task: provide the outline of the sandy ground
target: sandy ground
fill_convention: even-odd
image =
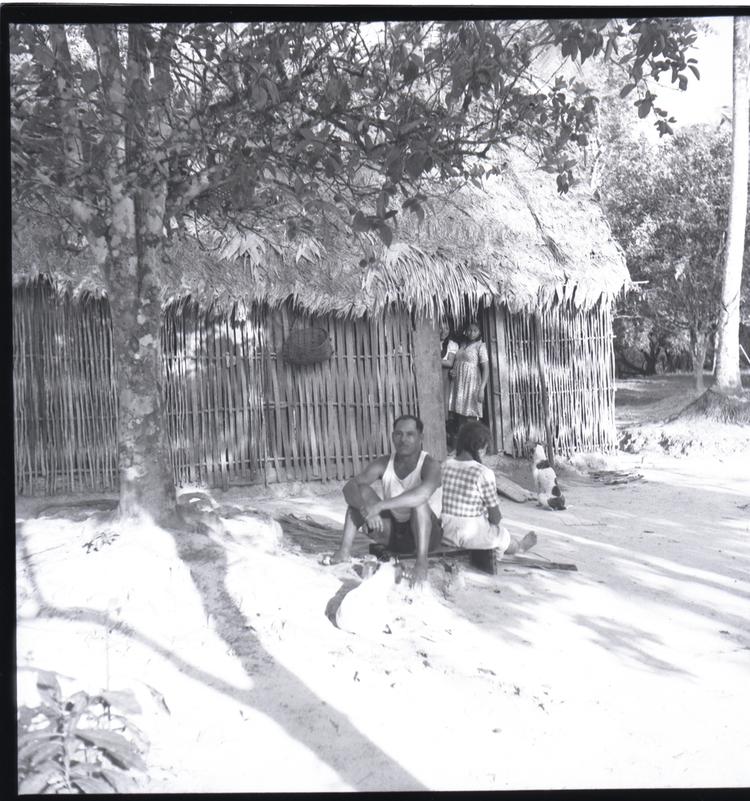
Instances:
[[[537,531],[537,555],[578,565],[578,572],[544,571],[509,565],[493,577],[464,568],[451,580],[436,561],[430,571],[430,586],[420,594],[390,583],[371,597],[370,614],[357,635],[337,628],[330,618],[349,590],[367,590],[352,565],[321,566],[314,548],[290,541],[267,516],[291,512],[341,524],[345,508],[338,487],[293,487],[291,496],[278,489],[264,497],[237,490],[216,494],[228,535],[176,534],[151,526],[124,532],[95,551],[84,547],[101,535],[102,523],[83,506],[74,511],[66,499],[17,500],[18,703],[37,704],[36,670],[56,670],[66,691],[133,688],[143,711],[133,719],[151,741],[142,789],[147,792],[224,792],[387,790],[474,790],[651,787],[741,787],[750,785],[750,681],[750,476],[744,455],[678,458],[657,452],[617,455],[603,467],[642,474],[643,480],[609,485],[573,468],[561,472],[570,509],[556,513],[507,500],[502,505],[506,524],[515,532]],[[515,479],[530,486],[528,466],[513,465]]]

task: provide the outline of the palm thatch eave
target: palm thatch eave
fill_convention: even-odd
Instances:
[[[342,235],[328,230],[319,237],[300,237],[277,248],[268,247],[254,231],[214,237],[212,253],[189,236],[170,242],[160,278],[165,307],[188,297],[219,314],[240,305],[262,302],[274,307],[289,302],[310,313],[349,317],[379,314],[394,304],[403,305],[418,314],[433,317],[445,307],[459,317],[466,298],[472,307],[483,301],[502,301],[513,311],[528,310],[563,302],[585,309],[614,298],[631,284],[624,257],[599,208],[583,187],[575,187],[565,196],[558,195],[551,175],[538,171],[525,155],[509,148],[501,153],[499,174],[486,180],[482,186],[462,186],[430,203],[423,222],[407,212],[400,213],[390,248],[385,246],[375,234]],[[98,266],[83,253],[61,260],[38,248],[18,255],[14,244],[14,282],[31,280],[45,272],[62,291],[106,295],[106,284]]]

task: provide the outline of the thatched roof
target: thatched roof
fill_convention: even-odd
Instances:
[[[358,316],[379,312],[392,303],[405,303],[420,314],[434,315],[442,302],[459,315],[465,295],[473,306],[481,299],[502,299],[514,310],[550,304],[556,300],[568,300],[581,307],[590,307],[602,298],[611,299],[630,283],[624,257],[598,207],[583,187],[573,187],[566,196],[557,194],[554,176],[536,170],[522,153],[508,151],[503,157],[501,174],[487,179],[482,188],[469,185],[456,190],[445,199],[432,202],[421,225],[410,212],[400,213],[392,244],[387,249],[376,235],[327,235],[318,240],[298,238],[277,250],[265,245],[256,233],[218,238],[219,254],[202,251],[189,239],[174,243],[163,281],[165,304],[189,294],[204,306],[228,309],[238,301],[262,300],[274,306],[290,299],[299,307],[319,313]],[[99,292],[104,285],[96,267],[82,256],[54,262],[55,279],[81,290]],[[24,280],[46,270],[42,258],[25,257],[13,267],[15,280]]]

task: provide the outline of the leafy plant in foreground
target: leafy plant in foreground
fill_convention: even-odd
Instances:
[[[93,793],[134,792],[136,780],[131,771],[146,771],[142,754],[148,746],[144,736],[124,715],[113,712],[114,707],[127,714],[139,714],[140,707],[131,691],[104,691],[93,696],[81,690],[64,699],[55,673],[43,671],[38,674],[37,685],[42,701],[38,707],[19,707],[18,722],[18,745],[19,793]]]

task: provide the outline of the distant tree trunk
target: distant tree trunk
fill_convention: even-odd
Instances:
[[[642,349],[641,352],[644,357],[644,371],[645,375],[656,375],[656,367],[661,349],[657,336],[649,335],[649,351]]]
[[[664,352],[665,354],[665,372],[674,373],[680,369],[680,362],[682,354],[671,349],[665,348]]]
[[[704,366],[708,348],[708,335],[701,330],[696,332],[691,332],[693,365],[693,372],[695,380],[696,391],[700,394],[704,392],[705,388],[704,379]]]
[[[615,345],[616,364],[616,368],[619,374],[618,377],[622,377],[628,375],[644,375],[643,367],[635,364],[629,360],[624,350],[616,346]]]
[[[716,375],[717,355],[717,341],[718,339],[716,330],[713,330],[711,337],[712,359],[712,364],[711,373],[714,377]]]
[[[715,389],[724,394],[732,394],[741,389],[741,379],[739,365],[739,313],[747,205],[749,113],[748,104],[748,17],[734,17],[733,93],[733,158],[731,199],[718,331],[719,341],[717,357]]]

